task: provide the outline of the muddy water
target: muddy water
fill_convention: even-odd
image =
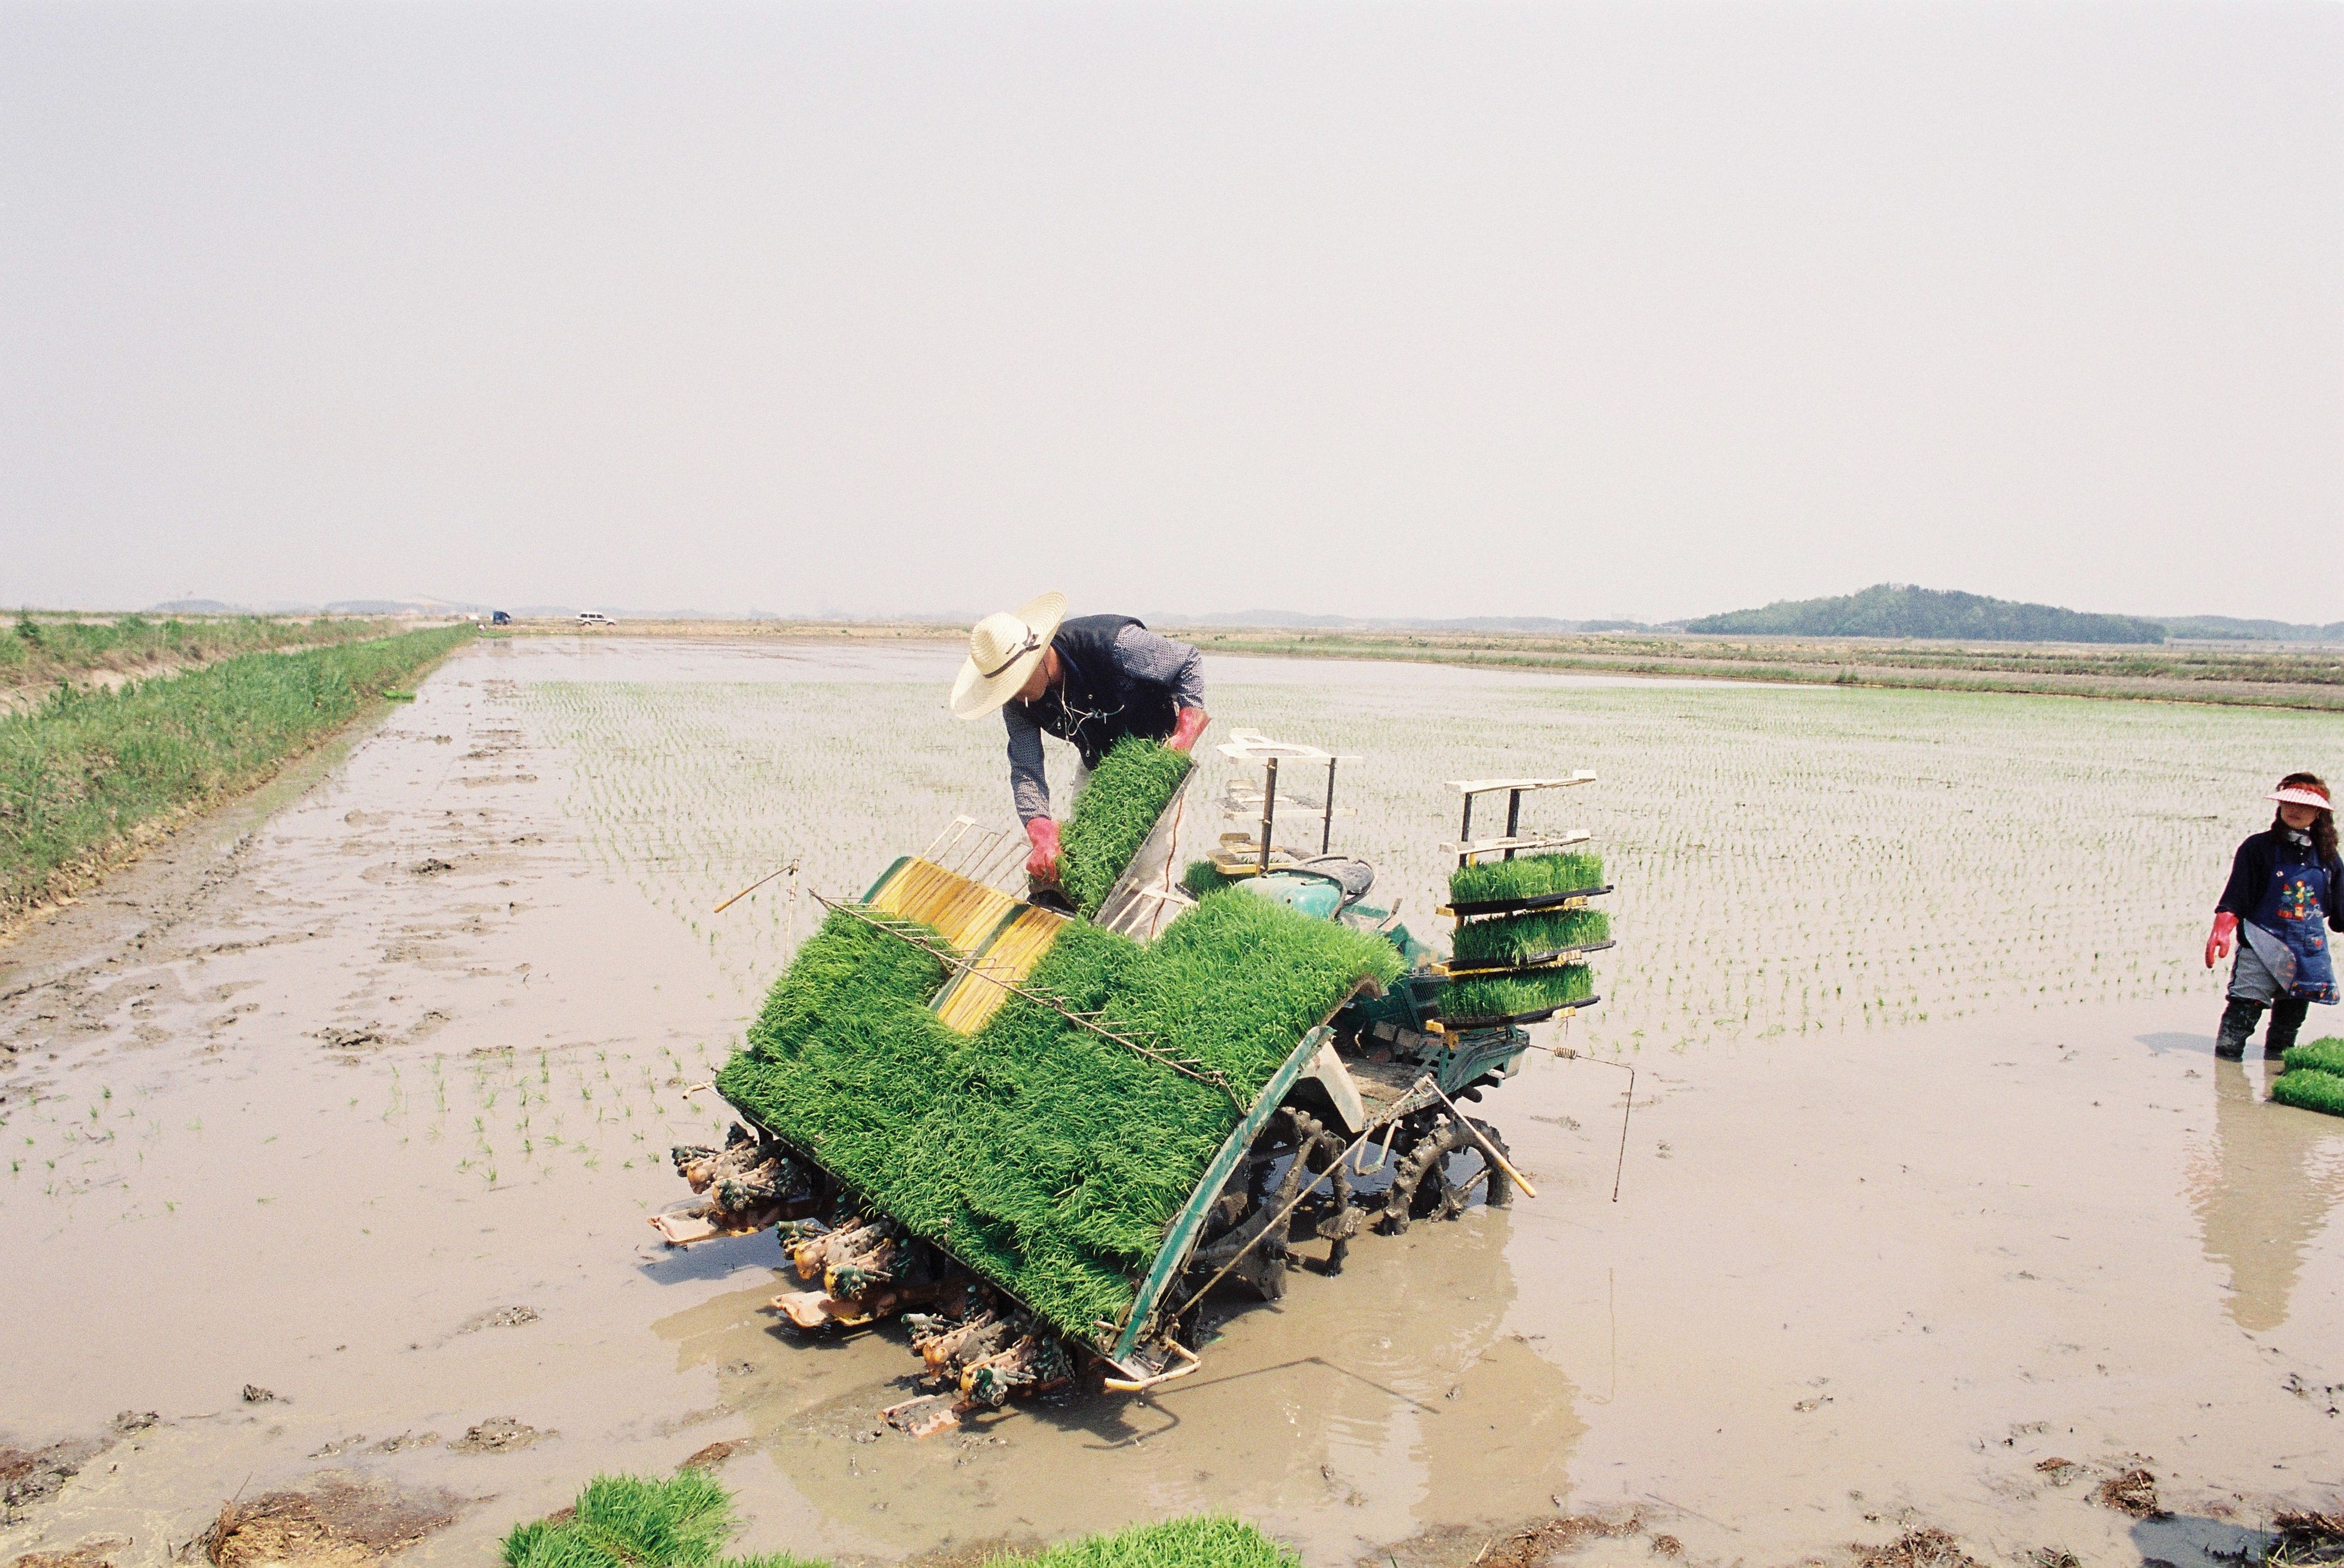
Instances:
[[[160,1563],[229,1497],[341,1470],[477,1499],[417,1560],[478,1563],[510,1522],[558,1506],[597,1470],[657,1471],[720,1441],[756,1548],[898,1557],[949,1543],[1048,1537],[1199,1506],[1236,1509],[1299,1543],[1311,1562],[1469,1559],[1496,1525],[1571,1511],[1633,1512],[1698,1561],[1783,1563],[1925,1522],[1954,1531],[1981,1557],[2063,1546],[2087,1562],[2208,1561],[2273,1509],[2338,1491],[2344,1295],[2334,1216],[2344,1185],[2344,1124],[2259,1102],[2264,1067],[2214,1063],[2203,996],[1978,1015],[1955,1022],[1642,1056],[1619,1202],[1610,1200],[1625,1073],[1549,1059],[1490,1100],[1541,1196],[1359,1246],[1339,1280],[1300,1275],[1284,1304],[1232,1315],[1197,1377],[1149,1402],[1076,1401],[913,1443],[878,1427],[913,1362],[892,1335],[808,1343],[760,1309],[779,1286],[769,1241],[664,1253],[641,1218],[680,1195],[663,1148],[712,1128],[703,1080],[754,996],[714,938],[664,902],[658,861],[692,855],[706,802],[646,803],[662,840],[606,835],[584,803],[625,735],[583,745],[551,697],[561,684],[802,682],[830,694],[931,681],[950,657],[934,651],[501,642],[468,649],[346,754],[144,863],[0,958],[8,1174],[0,1182],[0,1302],[9,1328],[0,1441],[27,1446],[99,1431],[118,1411],[158,1412],[0,1531],[0,1554],[124,1537],[117,1562]],[[2171,1520],[2138,1522],[2089,1500],[2100,1480],[2137,1464],[2156,1473]],[[483,1452],[464,1434],[500,1416],[539,1435]],[[1652,1560],[1642,1537],[1590,1545],[1583,1557]],[[1506,678],[1405,670],[1470,692]],[[863,826],[873,864],[905,846]]]

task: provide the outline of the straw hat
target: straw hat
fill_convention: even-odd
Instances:
[[[1036,598],[1014,612],[995,613],[981,620],[970,632],[971,653],[955,680],[951,697],[951,711],[961,719],[975,719],[1001,707],[1021,689],[1049,647],[1050,642],[1065,616],[1066,602],[1064,593],[1051,592]]]
[[[2282,804],[2293,804],[2325,810],[2331,810],[2331,802],[2327,793],[2318,786],[2308,784],[2292,784],[2284,785],[2268,795],[2268,799]]]

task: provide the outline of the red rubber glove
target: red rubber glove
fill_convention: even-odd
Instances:
[[[1033,848],[1026,867],[1028,876],[1038,882],[1054,883],[1058,879],[1058,860],[1060,855],[1059,825],[1053,817],[1043,815],[1027,820],[1025,825]]]
[[[1166,744],[1169,749],[1186,754],[1190,752],[1197,740],[1201,737],[1209,722],[1209,714],[1202,708],[1191,707],[1179,709],[1175,730]]]
[[[2229,956],[2234,949],[2238,920],[2236,916],[2227,912],[2217,913],[2207,944],[2205,954],[2206,967],[2212,968],[2219,958]]]

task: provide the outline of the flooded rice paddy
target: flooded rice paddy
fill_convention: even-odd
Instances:
[[[1649,1561],[1663,1534],[1692,1562],[1789,1563],[1936,1526],[1988,1561],[2216,1562],[2274,1512],[2344,1491],[2344,1270],[2333,1214],[2344,1191],[2344,1123],[2260,1102],[2265,1067],[2211,1059],[2219,986],[2196,956],[2228,856],[2278,771],[2322,764],[2336,725],[2314,715],[1988,696],[1571,680],[1398,666],[1217,660],[1209,673],[1216,717],[1346,752],[1336,846],[1377,861],[1410,924],[1428,929],[1455,810],[1442,779],[1589,766],[1603,783],[1547,810],[1604,841],[1620,946],[1598,963],[1602,1007],[1540,1038],[1636,1067],[1622,1198],[1609,1201],[1625,1073],[1550,1058],[1488,1100],[1541,1196],[1359,1245],[1339,1280],[1301,1275],[1283,1304],[1233,1313],[1198,1377],[1153,1401],[1073,1401],[914,1443],[878,1424],[914,1363],[893,1334],[812,1342],[775,1325],[770,1239],[665,1252],[642,1218],[682,1196],[664,1151],[721,1125],[704,1082],[815,913],[804,891],[853,892],[958,812],[1008,822],[1000,730],[944,713],[955,652],[675,642],[478,643],[351,746],[162,850],[0,954],[0,1295],[9,1338],[0,1444],[22,1454],[0,1558],[96,1542],[119,1567],[166,1561],[236,1495],[346,1480],[452,1502],[405,1560],[469,1563],[599,1470],[662,1471],[714,1443],[750,1522],[743,1546],[883,1560],[1210,1507],[1238,1511],[1297,1543],[1312,1564],[1468,1563],[1507,1526],[1585,1512],[1637,1529],[1579,1547],[1574,1561]],[[2166,1517],[2139,1519],[2093,1500],[2105,1481],[2151,1472]],[[791,861],[800,869],[717,918],[720,899]]]

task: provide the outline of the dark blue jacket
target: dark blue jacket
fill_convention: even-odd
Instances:
[[[1013,699],[1008,706],[1045,732],[1072,743],[1086,768],[1095,769],[1116,741],[1131,733],[1159,741],[1172,734],[1179,717],[1173,686],[1134,677],[1124,671],[1115,655],[1116,636],[1126,627],[1143,624],[1131,616],[1101,614],[1073,618],[1062,622],[1050,642],[1060,662],[1063,680],[1031,704]]]
[[[2314,864],[2315,851],[2309,844],[2298,844],[2284,827],[2274,827],[2247,838],[2237,850],[2229,880],[2217,906],[2218,913],[2228,913],[2242,920],[2255,920],[2272,881],[2274,869],[2283,865]],[[2344,864],[2331,857],[2325,865],[2329,889],[2322,911],[2330,928],[2344,932],[2344,908],[2339,908],[2339,889],[2344,889]]]

